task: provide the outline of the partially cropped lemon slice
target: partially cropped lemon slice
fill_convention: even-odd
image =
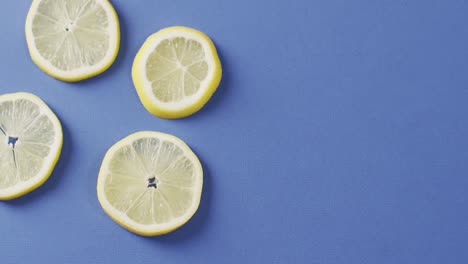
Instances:
[[[34,62],[46,73],[60,80],[74,82],[95,76],[109,68],[116,58],[119,49],[120,37],[119,21],[116,13],[109,0],[33,0],[27,17],[25,29],[29,52]]]
[[[208,36],[197,30],[185,27],[168,27],[150,36],[143,45],[135,58],[132,70],[133,81],[141,101],[147,110],[153,114],[163,118],[179,118],[188,116],[198,111],[205,105],[217,88],[220,82],[222,74],[221,64],[214,45]]]
[[[34,95],[26,93],[18,93],[14,94],[0,95],[0,200],[7,200],[19,197],[35,189],[44,183],[51,174],[60,155],[61,151],[63,138],[61,124],[55,115],[43,101]]]
[[[97,190],[98,198],[105,212],[114,220],[128,230],[140,235],[151,236],[167,233],[181,226],[191,218],[198,208],[202,191],[203,175],[202,167],[197,157],[184,142],[174,136],[158,132],[138,132],[123,139],[110,148],[103,160],[98,179]]]

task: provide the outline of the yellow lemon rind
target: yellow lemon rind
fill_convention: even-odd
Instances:
[[[156,236],[166,234],[179,228],[189,221],[197,211],[200,203],[203,185],[203,171],[202,166],[197,156],[193,152],[187,144],[180,139],[172,135],[153,131],[141,131],[132,134],[115,143],[107,152],[104,158],[99,172],[97,186],[97,193],[98,199],[105,213],[115,222],[125,229],[133,233],[143,236]],[[107,201],[104,189],[105,176],[107,172],[107,166],[117,150],[140,138],[151,137],[155,137],[156,135],[158,138],[163,137],[170,140],[185,149],[185,153],[191,155],[191,160],[196,162],[194,165],[200,176],[199,186],[197,186],[197,193],[194,193],[194,196],[200,198],[195,201],[192,207],[183,218],[180,218],[177,222],[159,227],[156,225],[145,226],[137,223],[132,223],[132,220],[125,216],[119,215],[109,202]]]
[[[60,157],[63,144],[63,133],[61,123],[57,117],[44,101],[37,96],[32,94],[23,92],[17,93],[0,95],[0,99],[7,98],[7,99],[20,98],[25,98],[39,104],[42,109],[47,112],[47,116],[50,118],[54,125],[58,130],[58,135],[60,138],[58,149],[55,154],[51,161],[48,165],[48,168],[40,177],[36,176],[39,180],[33,184],[26,187],[16,192],[0,195],[0,200],[11,200],[25,195],[31,192],[39,187],[45,183],[53,172],[54,168]]]
[[[46,59],[41,58],[34,53],[38,53],[31,50],[35,50],[34,40],[30,29],[34,15],[33,8],[42,0],[33,0],[27,16],[25,28],[25,32],[27,44],[31,59],[40,69],[50,76],[56,79],[67,82],[77,82],[91,78],[96,76],[102,73],[111,67],[117,57],[118,53],[119,53],[121,36],[120,35],[120,24],[119,19],[117,13],[111,3],[107,0],[104,1],[104,3],[109,10],[115,21],[116,27],[116,40],[113,47],[112,46],[113,51],[111,57],[109,57],[108,61],[99,68],[93,71],[82,74],[67,76],[65,76],[59,73],[55,72],[53,68],[49,67],[42,62]]]
[[[132,69],[132,78],[138,95],[144,107],[152,114],[159,117],[167,119],[176,119],[189,116],[199,111],[210,99],[218,87],[222,78],[222,66],[215,46],[211,39],[204,33],[195,29],[180,26],[171,27],[165,28],[149,36],[138,52],[135,58]],[[148,93],[145,88],[145,78],[144,74],[145,70],[140,67],[142,60],[146,59],[143,55],[156,39],[164,38],[165,35],[174,31],[183,31],[195,35],[204,40],[204,41],[208,46],[213,58],[212,65],[214,66],[213,75],[207,86],[203,88],[202,94],[199,99],[195,103],[187,105],[179,109],[171,109],[165,108],[152,100],[153,95],[149,94]]]

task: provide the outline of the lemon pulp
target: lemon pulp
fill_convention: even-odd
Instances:
[[[208,36],[197,30],[185,27],[169,27],[154,34],[147,39],[138,53],[133,64],[132,73],[133,80],[140,99],[148,111],[155,115],[165,118],[179,118],[191,115],[203,107],[218,87],[222,73],[221,66],[215,46]]]
[[[114,9],[107,0],[33,0],[26,22],[26,36],[31,56],[38,66],[54,77],[67,81],[77,81],[91,77],[107,69],[113,62],[118,52],[120,35],[118,19]]]
[[[56,117],[48,107],[37,97],[33,95],[24,93],[19,93],[15,94],[0,95],[0,199],[6,200],[18,197],[38,187],[48,178],[54,167],[60,154],[62,143],[62,132],[60,123]]]
[[[139,132],[128,137],[119,142],[108,151],[101,167],[98,182],[98,197],[105,211],[121,225],[129,230],[142,235],[156,235],[166,233],[177,228],[189,220],[197,209],[200,201],[203,177],[202,169],[198,159],[185,143],[173,136],[157,132]]]

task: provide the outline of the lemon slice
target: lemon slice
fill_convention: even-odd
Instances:
[[[23,195],[35,189],[44,183],[50,175],[53,170],[61,152],[63,138],[61,124],[55,115],[41,99],[31,94],[25,93],[16,93],[14,94],[6,94],[0,96],[0,200],[9,200]]]
[[[92,77],[101,73],[111,66],[115,59],[119,50],[120,36],[119,21],[116,13],[109,0],[33,0],[26,21],[25,30],[29,51],[33,61],[46,73],[60,80],[72,82],[78,81]]]
[[[141,101],[147,110],[154,115],[164,118],[180,118],[188,116],[198,111],[205,105],[217,88],[220,82],[222,74],[221,64],[214,45],[208,36],[197,30],[185,27],[168,27],[150,36],[143,45],[136,56],[132,70],[133,81]]]
[[[158,132],[138,132],[123,139],[110,148],[103,160],[98,179],[97,190],[98,198],[105,212],[115,221],[126,229],[139,235],[150,236],[164,234],[176,229],[188,221],[196,211],[199,205],[202,190],[203,176],[202,167],[197,157],[184,142],[174,136]]]

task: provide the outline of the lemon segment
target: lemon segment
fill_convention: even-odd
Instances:
[[[151,236],[164,234],[176,229],[188,221],[196,211],[200,202],[203,180],[203,174],[202,167],[197,157],[184,142],[174,136],[158,132],[143,131],[133,134],[120,141],[110,148],[103,160],[98,178],[97,191],[99,201],[105,212],[115,221],[123,227],[130,231],[143,236]]]
[[[137,92],[145,108],[151,113],[157,116],[170,119],[186,117],[200,110],[208,101],[216,90],[220,82],[222,74],[221,64],[215,46],[209,37],[200,31],[190,28],[178,26],[166,28],[150,36],[145,42],[137,54],[132,69],[132,77]]]
[[[111,66],[118,53],[120,41],[120,31],[118,17],[111,3],[107,0],[33,0],[26,21],[25,31],[27,43],[32,60],[46,73],[60,80],[72,82],[78,81],[92,77],[101,73]]]
[[[45,182],[51,174],[60,155],[62,146],[63,138],[61,124],[55,115],[41,99],[31,94],[25,93],[17,93],[13,94],[0,95],[0,200],[8,200],[16,198],[28,193],[37,188]]]

